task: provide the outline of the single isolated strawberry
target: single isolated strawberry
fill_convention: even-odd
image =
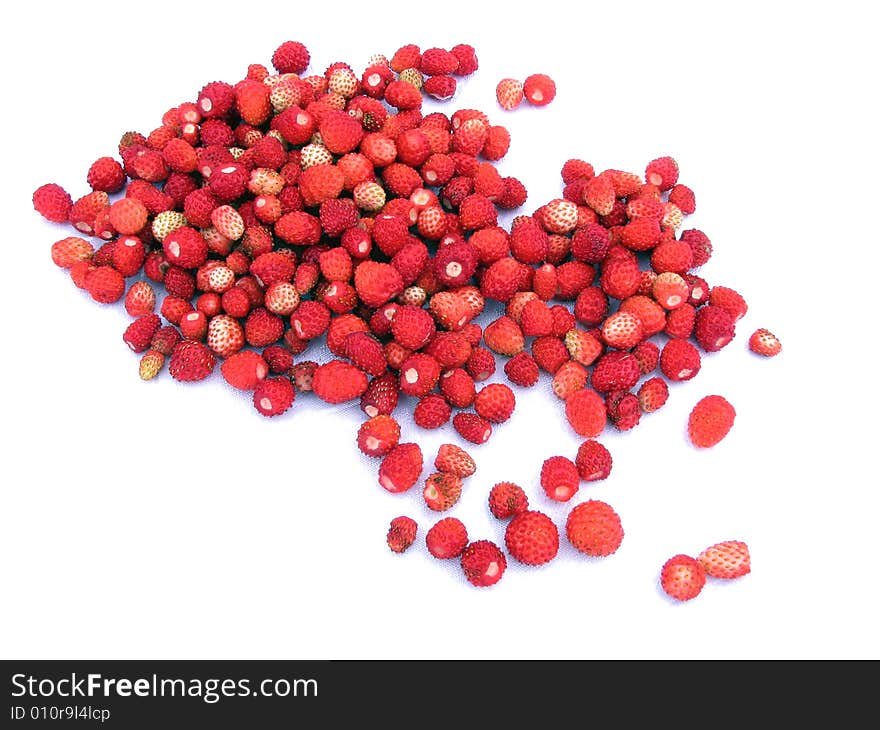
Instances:
[[[593,439],[587,439],[579,446],[575,461],[580,477],[584,481],[598,481],[606,479],[610,474],[612,467],[612,458],[610,453],[604,445]]]
[[[357,435],[357,442],[359,450],[367,456],[376,457],[386,456],[399,442],[401,431],[399,424],[391,415],[380,414],[366,420],[359,428]]]
[[[473,458],[463,449],[453,444],[447,444],[440,445],[434,461],[435,469],[440,472],[451,474],[460,478],[466,478],[474,474],[476,470],[476,464]]]
[[[426,534],[425,540],[427,549],[432,556],[439,559],[448,559],[458,557],[462,554],[468,543],[468,536],[466,528],[462,521],[455,517],[447,517],[440,520],[431,527]]]
[[[488,498],[489,511],[498,519],[507,519],[526,511],[529,506],[528,498],[523,488],[512,482],[504,481],[496,483],[491,489]]]
[[[778,338],[766,328],[759,328],[753,332],[748,341],[749,349],[756,354],[766,357],[773,357],[777,355],[781,352],[782,346]]]
[[[392,519],[386,536],[386,541],[391,551],[397,553],[401,553],[405,551],[414,543],[417,533],[417,524],[415,520],[408,516],[402,515]]]
[[[734,408],[722,395],[708,395],[701,399],[693,408],[689,415],[688,424],[688,434],[691,441],[696,447],[709,448],[716,445],[727,436],[734,423],[736,412]]]
[[[575,463],[563,456],[551,456],[543,462],[540,475],[540,482],[544,491],[551,500],[562,502],[569,501],[579,489],[580,481],[579,471]]]

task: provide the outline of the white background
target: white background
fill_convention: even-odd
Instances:
[[[11,658],[878,658],[876,411],[877,144],[875,103],[878,60],[864,3],[740,3],[720,11],[718,3],[543,3],[501,9],[471,2],[400,8],[367,3],[214,5],[154,2],[148,5],[23,3],[4,30],[2,359],[3,478],[0,526],[0,655]],[[533,505],[562,523],[573,503],[592,497],[610,502],[622,516],[626,537],[617,555],[588,561],[564,543],[556,560],[538,569],[511,563],[500,584],[480,591],[465,583],[456,564],[430,559],[420,539],[434,520],[416,488],[404,495],[385,494],[376,481],[378,462],[361,456],[353,441],[363,414],[354,406],[330,408],[306,394],[282,418],[264,419],[216,373],[208,382],[182,386],[167,375],[145,384],[121,336],[128,320],[121,305],[96,305],[50,262],[50,246],[70,229],[45,223],[31,208],[30,193],[43,182],[59,182],[76,197],[88,191],[84,174],[95,157],[114,153],[122,131],[154,129],[165,109],[194,98],[208,80],[236,81],[288,38],[308,44],[316,73],[340,59],[361,70],[369,56],[413,41],[423,47],[474,44],[482,67],[442,110],[477,106],[511,130],[514,142],[500,169],[525,181],[530,193],[525,213],[561,193],[559,169],[569,156],[639,173],[654,156],[673,155],[697,197],[697,213],[685,222],[709,234],[716,253],[700,274],[742,292],[751,306],[731,346],[707,358],[697,379],[672,387],[669,403],[630,433],[603,435],[615,462],[608,481],[585,485],[568,506],[549,503],[538,486],[540,463],[554,453],[573,457],[578,445],[545,378],[532,391],[517,389],[518,409],[485,446],[472,448],[479,465],[455,510],[475,537],[503,541],[503,525],[488,514],[485,498],[492,483],[509,479],[525,486]],[[727,585],[712,581],[695,601],[674,604],[659,591],[656,577],[665,558],[727,539],[744,539],[752,549],[753,573]],[[706,393],[723,393],[739,413],[730,436],[713,450],[697,451],[685,439],[686,413]],[[548,72],[558,82],[558,97],[549,107],[503,112],[493,98],[498,79]],[[420,542],[404,555],[391,554],[384,541],[389,519],[404,512],[419,520]],[[748,333],[764,325],[784,343],[783,355],[767,361],[747,352]],[[429,462],[444,439],[460,443],[451,429],[423,435],[404,416],[404,440],[419,440]]]

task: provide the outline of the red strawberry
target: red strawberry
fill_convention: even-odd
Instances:
[[[577,550],[591,557],[605,557],[616,552],[623,540],[624,533],[619,516],[609,504],[598,500],[589,500],[575,506],[568,515],[566,522],[566,534],[569,541]]]
[[[653,342],[648,340],[644,340],[637,345],[632,351],[632,353],[639,363],[640,370],[644,375],[653,372],[657,367],[659,363],[660,351],[659,347]]]
[[[567,331],[564,337],[565,346],[572,360],[586,367],[592,365],[604,350],[602,342],[590,333],[573,327]],[[633,332],[637,333],[640,326],[636,326],[632,323],[619,317],[617,321],[622,325],[621,330],[627,330],[628,324],[633,324],[634,328]],[[609,334],[614,340],[613,332],[616,326],[612,323],[609,327]],[[630,335],[622,335],[626,338]]]
[[[588,388],[583,388],[570,394],[565,400],[565,412],[566,418],[574,431],[579,435],[585,438],[595,438],[604,430],[607,420],[606,406],[601,396],[595,390]]]
[[[418,480],[423,467],[423,459],[420,447],[414,443],[400,443],[384,456],[379,468],[379,484],[389,492],[396,493],[404,492],[410,489]]]
[[[748,312],[748,306],[744,298],[738,292],[731,288],[723,286],[713,286],[709,291],[709,304],[721,307],[727,311],[735,322],[743,317]]]
[[[476,394],[475,382],[471,375],[463,368],[454,368],[443,373],[439,381],[440,391],[451,405],[457,408],[467,408],[472,405]]]
[[[216,359],[213,353],[202,343],[192,340],[182,340],[172,351],[169,364],[169,372],[175,380],[186,382],[199,381],[208,377],[214,369]]]
[[[609,420],[613,423],[617,430],[626,431],[638,425],[642,412],[638,396],[626,390],[616,390],[606,394],[606,408]]]
[[[702,551],[697,558],[708,576],[723,579],[734,579],[747,574],[751,571],[749,550],[747,544],[741,541],[725,541],[713,545]]]
[[[521,352],[516,355],[507,361],[504,367],[504,371],[510,382],[521,387],[530,387],[535,385],[539,378],[539,369],[537,364],[531,355],[525,352]]]
[[[380,414],[366,420],[359,428],[357,435],[357,444],[361,452],[368,456],[375,457],[383,457],[398,445],[401,431],[398,423],[391,415]]]
[[[272,64],[279,74],[295,74],[300,75],[307,69],[310,59],[310,55],[306,46],[299,42],[295,41],[285,41],[275,50],[272,56]]]
[[[645,381],[640,387],[637,394],[641,410],[645,413],[654,412],[664,405],[668,398],[669,390],[665,381],[659,377],[654,377]]]
[[[591,380],[593,388],[601,393],[606,393],[616,390],[628,390],[636,384],[641,376],[641,372],[637,360],[631,353],[622,351],[612,351],[602,356],[596,363],[593,370]]]
[[[312,389],[319,398],[325,402],[333,404],[339,404],[359,397],[366,391],[368,384],[368,378],[365,373],[353,365],[341,360],[333,360],[321,365],[315,370],[312,383]]]
[[[459,412],[453,418],[453,426],[462,438],[470,442],[478,445],[486,442],[490,438],[492,431],[492,426],[490,422],[484,419],[475,413],[465,412]]]
[[[541,486],[549,498],[556,501],[564,502],[570,500],[579,489],[580,477],[578,469],[575,463],[563,456],[552,456],[545,460],[542,465],[540,477]]]
[[[523,351],[525,343],[524,336],[520,327],[512,318],[507,315],[503,315],[486,326],[483,335],[487,347],[498,355],[513,356]]]
[[[525,99],[531,104],[535,106],[544,106],[548,104],[555,98],[556,92],[556,86],[554,81],[548,75],[539,73],[528,76],[523,83],[523,91]]]
[[[478,415],[493,423],[502,423],[509,419],[515,407],[515,397],[513,392],[508,386],[501,383],[493,383],[485,386],[477,393],[474,402],[474,407]]]
[[[696,376],[701,369],[701,359],[698,349],[686,339],[671,339],[666,342],[661,352],[659,364],[663,375],[671,381],[686,381]]]
[[[437,360],[428,354],[417,352],[406,357],[400,365],[400,373],[399,382],[401,391],[412,396],[421,397],[430,392],[436,385],[440,376],[441,369]]]
[[[715,352],[726,346],[735,336],[735,320],[726,309],[716,305],[708,304],[697,309],[695,318],[694,331],[694,336],[701,348],[707,352]]]
[[[132,351],[136,353],[141,353],[150,348],[154,336],[162,324],[159,316],[151,313],[142,315],[136,319],[126,328],[123,339]]]
[[[395,409],[398,403],[399,393],[398,379],[392,372],[387,372],[379,376],[372,378],[361,397],[360,408],[367,416],[372,417],[382,414],[391,414]]]
[[[606,479],[610,474],[612,466],[612,457],[607,448],[599,442],[592,439],[587,439],[579,446],[575,462],[580,478],[585,481],[597,481]]]
[[[490,491],[488,501],[490,511],[497,519],[507,519],[526,511],[529,505],[528,498],[523,489],[519,486],[511,482],[499,482],[494,485]]]
[[[211,318],[207,330],[207,345],[217,355],[222,358],[227,358],[242,349],[245,343],[245,337],[243,328],[236,319],[228,315],[221,314]]]
[[[413,419],[416,425],[424,429],[435,429],[440,427],[447,423],[451,417],[452,409],[446,399],[441,395],[435,393],[423,396],[418,402],[413,410]]]
[[[469,583],[478,587],[485,587],[493,585],[500,580],[506,568],[506,559],[503,553],[496,544],[488,540],[478,540],[468,544],[462,553],[460,561],[462,569]]]
[[[41,186],[34,191],[32,198],[34,209],[47,220],[57,223],[63,223],[68,222],[71,209],[73,202],[71,196],[60,185],[50,183]]]
[[[121,299],[125,291],[125,279],[117,270],[110,266],[101,265],[89,270],[85,278],[84,286],[94,300],[100,303],[112,303]]]
[[[220,366],[221,374],[228,384],[240,390],[254,390],[259,383],[269,374],[269,366],[261,355],[252,350],[241,350],[224,359]]]
[[[389,264],[371,261],[363,261],[356,266],[354,273],[354,283],[358,296],[365,305],[374,308],[386,303],[401,293],[404,287],[403,281],[398,270]]]
[[[417,534],[417,524],[415,520],[407,516],[399,516],[392,519],[386,536],[386,541],[390,549],[396,553],[401,553],[408,549],[414,542]]]
[[[263,379],[256,385],[253,395],[253,403],[256,410],[266,417],[272,417],[285,413],[292,405],[295,398],[295,387],[288,377],[272,377]]]
[[[627,311],[618,311],[608,317],[602,325],[601,330],[602,338],[609,347],[621,350],[629,350],[635,347],[644,337],[644,330],[641,320],[635,315]]]
[[[434,461],[434,466],[438,472],[442,472],[456,476],[460,478],[465,478],[474,474],[476,470],[476,465],[472,457],[465,451],[459,447],[453,444],[442,444],[439,448]]]
[[[688,433],[691,441],[696,447],[709,448],[714,446],[727,436],[733,425],[736,414],[734,407],[723,397],[719,395],[708,395],[701,399],[693,408],[688,418]]]
[[[518,561],[525,564],[536,566],[545,564],[551,560],[557,555],[559,546],[559,538],[558,529],[550,517],[540,511],[532,510],[527,510],[518,514],[508,523],[505,533],[505,544],[509,553]]]
[[[427,549],[432,556],[439,559],[446,559],[460,557],[468,543],[468,537],[466,527],[457,517],[447,517],[440,520],[431,527],[426,534],[425,540]]]
[[[381,375],[388,368],[382,343],[369,333],[361,331],[354,331],[345,336],[343,349],[345,356],[366,373],[373,376]]]
[[[442,472],[434,472],[426,480],[423,491],[423,495],[426,505],[434,511],[446,511],[455,505],[460,498],[462,490],[462,481],[460,477]]]
[[[55,242],[51,248],[51,256],[54,263],[61,268],[69,269],[76,263],[82,261],[89,261],[92,257],[94,253],[94,248],[91,243],[82,238],[74,236],[65,238]]]
[[[701,591],[706,581],[706,573],[701,563],[692,557],[682,554],[677,554],[666,561],[661,570],[660,577],[660,584],[665,593],[676,600],[685,601],[695,598]]]
[[[645,180],[652,185],[656,185],[661,191],[669,191],[677,182],[679,173],[679,169],[675,160],[671,157],[666,157],[656,158],[647,164],[645,172]]]
[[[759,328],[753,332],[749,339],[749,349],[757,354],[767,357],[772,357],[781,353],[782,345],[775,335],[765,328]]]
[[[481,347],[475,347],[473,348],[466,364],[466,370],[475,382],[481,382],[487,379],[493,375],[496,369],[495,357],[489,349]]]

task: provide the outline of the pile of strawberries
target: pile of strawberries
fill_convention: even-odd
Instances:
[[[548,499],[567,503],[583,482],[607,478],[612,456],[597,439],[607,427],[627,431],[666,402],[669,382],[690,380],[700,371],[702,355],[728,346],[748,305],[735,289],[709,284],[695,272],[713,254],[709,236],[682,223],[695,209],[694,191],[679,182],[679,168],[671,156],[651,160],[642,175],[570,159],[561,167],[562,195],[514,217],[509,229],[499,225],[499,212],[523,209],[528,193],[520,179],[502,176],[494,163],[507,154],[511,134],[482,111],[462,108],[450,114],[422,111],[424,97],[447,100],[479,65],[473,47],[464,44],[448,49],[403,46],[390,58],[374,55],[362,72],[340,61],[318,74],[306,75],[311,56],[303,44],[287,40],[272,55],[272,69],[253,63],[238,83],[209,82],[190,100],[169,109],[152,132],[125,132],[114,157],[96,159],[85,176],[91,191],[75,200],[53,182],[34,192],[34,208],[50,221],[71,224],[78,232],[52,245],[52,260],[98,303],[122,302],[131,320],[122,339],[140,358],[140,377],[149,381],[165,369],[179,382],[203,381],[217,369],[230,385],[252,393],[254,409],[267,418],[286,413],[306,391],[330,405],[357,400],[366,417],[356,436],[360,451],[378,460],[378,483],[389,492],[407,492],[421,480],[425,459],[419,444],[403,441],[394,413],[401,402],[411,404],[413,421],[422,429],[451,426],[467,444],[482,445],[516,410],[515,388],[531,388],[547,373],[567,425],[584,440],[577,454],[552,456],[541,466],[541,489]],[[508,520],[504,550],[489,540],[471,540],[463,523],[451,515],[438,520],[424,536],[429,553],[440,559],[458,559],[469,582],[484,587],[501,579],[508,555],[527,565],[542,565],[558,554],[560,531],[548,516],[531,506],[523,488],[505,481],[491,488],[487,505],[497,519]],[[608,504],[591,499],[572,508],[563,529],[568,541],[586,555],[601,557],[615,553],[624,535],[619,516]],[[439,449],[421,492],[430,511],[452,510],[477,465],[465,448],[448,442]],[[690,417],[689,434],[695,446],[712,447],[731,430],[736,411],[723,397],[703,398]],[[537,73],[523,83],[505,78],[497,88],[498,105],[507,112],[524,100],[543,107],[557,95],[552,78]],[[400,553],[415,541],[418,525],[403,515],[392,522],[387,537],[390,548]],[[777,355],[780,342],[767,330],[757,330],[748,341],[755,353]],[[312,343],[324,339],[334,359],[322,363],[300,358]],[[483,314],[488,301],[501,302],[504,314],[488,322]],[[509,384],[483,382],[495,374],[499,356]]]

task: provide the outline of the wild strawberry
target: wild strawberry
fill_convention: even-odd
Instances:
[[[668,398],[669,391],[666,383],[661,377],[655,377],[647,380],[640,386],[637,395],[641,410],[645,413],[654,412],[664,405]]]
[[[384,456],[379,468],[379,484],[389,492],[396,493],[404,492],[411,488],[418,480],[423,467],[423,459],[420,447],[414,443],[400,443]]]
[[[475,382],[481,382],[488,379],[495,373],[496,367],[495,357],[489,349],[482,347],[473,347],[465,367],[468,373]]]
[[[436,359],[444,371],[462,367],[466,365],[472,351],[472,346],[460,332],[441,332],[436,333],[425,347],[423,351]]]
[[[475,413],[467,412],[459,412],[453,418],[453,426],[458,434],[467,441],[478,445],[486,442],[490,438],[492,431],[492,426],[490,422]]]
[[[694,307],[698,307],[708,303],[710,288],[706,280],[693,274],[689,273],[684,277],[690,288],[690,294],[688,298],[688,303]]]
[[[508,523],[505,533],[505,544],[509,553],[518,561],[525,564],[535,566],[546,564],[557,555],[559,546],[559,537],[558,530],[552,519],[542,512],[535,510],[527,510],[518,514]]]
[[[637,359],[642,374],[647,374],[653,372],[659,364],[660,348],[653,342],[649,340],[642,340],[632,351],[633,356]]]
[[[639,423],[642,412],[638,396],[628,391],[618,390],[607,393],[605,401],[608,418],[619,432],[632,429]]]
[[[119,162],[110,157],[100,157],[90,167],[87,174],[87,181],[92,189],[112,194],[120,191],[123,187],[126,179],[125,172]]]
[[[693,250],[687,242],[675,239],[662,241],[655,247],[651,254],[650,261],[652,269],[657,273],[672,272],[684,276],[694,265]]]
[[[387,363],[381,342],[369,333],[361,331],[354,331],[345,336],[342,354],[354,364],[369,375],[374,376],[381,375],[387,369]]]
[[[454,368],[442,373],[439,382],[440,391],[451,405],[457,408],[468,408],[473,404],[476,394],[476,388],[474,378],[463,368]]]
[[[424,429],[435,429],[440,427],[447,423],[451,417],[452,411],[451,407],[444,397],[438,394],[428,394],[421,397],[413,410],[413,419],[416,425]]]
[[[498,354],[511,357],[523,351],[526,343],[521,329],[511,317],[503,315],[486,326],[483,334],[486,345],[489,349]]]
[[[109,207],[109,201],[107,193],[100,191],[93,191],[74,201],[69,211],[69,221],[79,232],[90,234],[95,232],[94,226],[96,218],[101,212]]]
[[[579,551],[591,557],[605,557],[617,551],[624,537],[624,533],[620,518],[613,508],[605,502],[590,499],[577,505],[570,511],[566,521],[566,535],[570,543]]]
[[[591,286],[583,289],[576,298],[573,310],[576,320],[590,327],[595,326],[602,322],[606,316],[609,308],[608,298],[604,291],[599,286]]]
[[[610,347],[622,350],[629,350],[636,346],[643,338],[644,332],[641,320],[631,312],[619,311],[608,317],[602,325],[601,330],[603,340]]]
[[[434,462],[435,469],[439,472],[447,473],[460,478],[465,478],[474,474],[476,470],[476,465],[472,457],[464,450],[453,444],[442,444],[439,448],[436,456]]]
[[[675,184],[669,192],[668,201],[677,206],[684,215],[689,215],[694,213],[696,208],[694,192],[687,186],[680,184]]]
[[[131,316],[136,317],[154,312],[156,301],[155,291],[152,286],[146,281],[138,281],[133,283],[126,293],[124,303],[125,311]]]
[[[692,267],[703,266],[710,258],[713,250],[711,241],[705,233],[697,229],[684,230],[680,235],[680,240],[687,243],[691,247],[692,253]]]
[[[299,305],[291,316],[291,328],[299,338],[308,340],[316,338],[325,333],[330,323],[331,313],[327,306],[321,302],[313,300],[304,300]]]
[[[684,278],[678,274],[671,272],[665,272],[658,275],[654,281],[652,287],[652,294],[654,298],[664,309],[673,310],[687,302],[690,292],[690,288]]]
[[[696,376],[701,369],[701,357],[696,347],[687,340],[683,339],[670,339],[663,347],[660,357],[660,368],[664,376],[673,381],[686,381]]]
[[[199,381],[208,377],[213,371],[216,361],[214,354],[202,343],[192,340],[183,340],[172,351],[169,364],[169,372],[175,380],[186,382]]]
[[[528,196],[527,190],[523,184],[519,179],[512,177],[503,177],[504,185],[504,189],[502,193],[495,202],[498,207],[504,210],[510,210],[518,208],[525,204]]]
[[[600,279],[601,290],[610,297],[622,300],[637,293],[641,279],[637,261],[633,258],[625,257],[615,257],[604,262]]]
[[[491,488],[488,499],[489,511],[498,519],[507,519],[527,510],[529,505],[527,496],[521,487],[511,482],[498,482]]]
[[[415,520],[407,516],[399,516],[392,519],[386,536],[386,541],[391,551],[397,553],[401,553],[407,550],[415,541],[417,533],[417,524]]]
[[[429,312],[421,307],[410,305],[404,305],[397,310],[391,323],[391,329],[394,339],[402,346],[412,350],[419,350],[429,341],[436,331],[435,323]]]
[[[456,517],[447,517],[440,520],[431,527],[426,534],[426,547],[432,556],[439,559],[446,559],[460,557],[468,543],[468,535],[465,525]]]
[[[52,246],[51,251],[51,256],[54,263],[59,267],[68,269],[79,261],[89,261],[92,257],[94,253],[94,248],[91,243],[82,238],[73,236],[65,238],[55,242]]]
[[[478,587],[487,587],[495,584],[500,580],[506,568],[506,557],[496,544],[488,540],[477,540],[468,544],[462,553],[460,560],[461,567],[469,583]]]
[[[154,335],[150,345],[151,349],[155,349],[165,355],[170,355],[176,346],[181,341],[182,336],[177,328],[171,325],[167,325],[159,328]]]
[[[539,369],[537,364],[531,355],[525,352],[520,352],[507,361],[504,367],[504,371],[510,382],[521,387],[529,387],[533,386],[537,383],[539,376]]]
[[[456,58],[458,62],[457,69],[453,72],[458,76],[468,76],[474,73],[478,68],[479,64],[475,50],[470,44],[457,44],[449,50]]]
[[[755,353],[767,357],[773,357],[781,352],[782,346],[778,338],[771,332],[765,328],[759,328],[753,332],[748,341],[749,349]]]
[[[565,400],[565,413],[567,421],[576,433],[585,438],[596,438],[604,429],[607,419],[605,403],[600,395],[595,390],[588,388],[583,388],[570,394]]]
[[[677,554],[666,561],[662,567],[660,575],[660,584],[664,592],[672,598],[681,601],[686,601],[694,598],[700,593],[706,582],[706,574],[702,565],[695,558],[682,554]]]
[[[161,370],[164,365],[165,359],[165,355],[157,350],[150,349],[144,352],[139,363],[139,375],[142,380],[147,381],[154,379]]]
[[[318,363],[311,361],[302,361],[295,364],[291,369],[291,376],[297,390],[301,392],[310,392],[312,389],[312,385],[314,373],[318,366]]]
[[[422,397],[431,391],[435,387],[440,376],[440,367],[436,359],[427,354],[417,352],[407,356],[400,366],[400,390],[405,393],[417,397]]]
[[[354,272],[354,283],[358,296],[365,305],[372,308],[376,308],[389,301],[401,293],[404,287],[402,278],[397,270],[389,264],[366,260],[356,265]]]
[[[127,327],[123,336],[123,340],[134,353],[141,353],[149,349],[153,338],[161,325],[161,319],[156,315],[151,313],[142,315],[137,318]]]
[[[256,410],[265,417],[272,417],[281,415],[291,407],[295,399],[295,388],[288,377],[267,377],[259,382],[254,389],[253,398],[253,404]]]
[[[512,78],[504,78],[496,85],[496,98],[499,105],[506,110],[513,110],[521,104],[524,98],[523,82]]]
[[[433,75],[424,82],[422,89],[424,93],[433,98],[442,101],[452,98],[455,94],[457,87],[457,82],[451,75]]]
[[[293,74],[302,75],[307,68],[310,60],[310,55],[306,46],[299,42],[295,41],[285,41],[275,50],[272,56],[272,64],[279,74]]]
[[[243,328],[236,319],[224,314],[211,317],[207,330],[207,345],[216,355],[222,358],[227,358],[242,349],[245,343],[245,334]]]
[[[246,343],[254,347],[263,347],[273,344],[281,339],[284,333],[284,322],[282,318],[273,314],[263,307],[256,307],[250,311],[244,323],[244,334]]]
[[[641,376],[639,365],[635,357],[630,353],[622,351],[612,351],[599,358],[594,367],[591,378],[592,387],[601,393],[607,393],[614,390],[628,390],[634,386]]]
[[[484,273],[480,281],[480,290],[486,298],[506,302],[518,291],[522,277],[521,263],[512,257],[504,257],[490,264]]]
[[[423,492],[425,502],[429,509],[436,511],[445,511],[451,508],[459,501],[462,490],[462,479],[454,475],[437,472],[430,475],[426,480]]]
[[[101,303],[112,303],[121,299],[125,291],[125,279],[117,270],[110,266],[102,265],[90,270],[85,279],[84,286],[94,301]]]
[[[366,390],[368,383],[367,375],[357,367],[341,360],[332,360],[316,368],[313,376],[312,389],[319,398],[325,402],[333,404],[339,404],[360,397]]]
[[[399,396],[398,380],[393,373],[387,372],[371,379],[360,400],[360,408],[367,416],[372,417],[382,414],[391,414],[397,407]]]
[[[563,364],[570,360],[570,355],[563,341],[554,336],[537,337],[532,343],[531,350],[532,356],[539,368],[552,375],[554,375]]]
[[[662,191],[668,191],[677,183],[679,172],[678,166],[675,160],[670,157],[662,157],[651,161],[646,167],[645,174],[645,178],[648,183],[655,185]]]
[[[493,383],[485,386],[477,393],[474,402],[474,407],[478,415],[493,423],[502,423],[509,419],[515,407],[515,397],[513,391],[507,386],[502,383]]]
[[[716,305],[708,304],[696,310],[694,329],[694,336],[699,346],[706,352],[715,352],[726,346],[735,336],[735,321],[726,309]]]
[[[667,313],[664,331],[669,337],[680,339],[687,339],[692,335],[694,328],[696,316],[696,308],[687,302],[679,307]]]
[[[548,236],[536,219],[528,217],[520,219],[511,229],[509,241],[511,255],[518,261],[525,264],[538,264],[543,263],[547,256],[549,241]]]
[[[627,248],[633,251],[647,251],[655,247],[660,239],[661,231],[660,222],[652,218],[635,218],[621,228],[621,243]]]
[[[325,200],[339,197],[344,188],[345,178],[341,170],[333,164],[324,163],[313,165],[304,170],[299,179],[299,188],[306,206],[316,206]]]
[[[736,414],[734,407],[723,397],[719,395],[708,395],[703,398],[694,406],[689,415],[688,424],[688,434],[691,441],[696,447],[709,448],[714,446],[724,439],[733,426]]]
[[[57,223],[63,223],[68,222],[73,201],[70,195],[60,185],[50,183],[41,186],[34,191],[32,198],[34,209],[47,220]]]
[[[612,458],[610,453],[604,445],[593,439],[587,439],[581,443],[578,449],[575,462],[581,480],[588,481],[597,481],[606,479],[610,474],[612,466]]]
[[[709,296],[708,303],[726,310],[733,320],[735,322],[740,319],[747,313],[748,309],[746,301],[738,292],[731,288],[723,286],[713,286],[709,291]]]
[[[550,499],[562,502],[570,500],[579,489],[580,477],[576,464],[564,456],[552,456],[545,460],[542,465],[540,477],[540,482],[544,491]]]
[[[280,374],[289,375],[293,366],[293,352],[284,345],[271,345],[262,349],[262,356],[267,363],[271,372],[275,374]]]
[[[531,104],[535,106],[544,106],[548,104],[555,98],[556,92],[556,86],[554,81],[548,76],[544,74],[534,74],[527,77],[523,83],[523,91],[525,99]]]
[[[610,177],[603,173],[588,180],[585,185],[583,195],[585,204],[601,216],[606,216],[612,212],[615,202],[615,189]]]
[[[483,194],[473,193],[462,200],[458,213],[461,226],[465,231],[469,231],[497,225],[497,210],[491,200]]]
[[[200,341],[205,339],[208,327],[208,318],[202,311],[193,310],[183,315],[178,323],[181,333],[185,339],[198,340]]]
[[[718,543],[708,547],[697,556],[697,560],[703,567],[708,576],[721,579],[734,579],[747,574],[751,571],[749,550],[747,544],[741,541],[730,540]]]

